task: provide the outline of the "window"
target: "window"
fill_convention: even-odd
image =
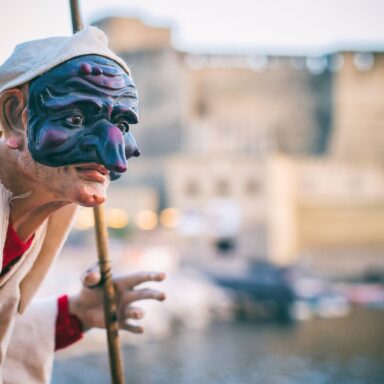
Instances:
[[[246,183],[245,188],[246,194],[252,196],[256,195],[260,190],[260,185],[258,181],[256,180],[248,180]]]
[[[216,182],[216,191],[217,195],[221,196],[225,196],[229,195],[230,191],[230,186],[227,180],[225,180],[221,179]]]
[[[200,190],[199,185],[194,181],[190,181],[186,183],[185,188],[185,194],[190,197],[196,197],[198,194],[199,196]]]

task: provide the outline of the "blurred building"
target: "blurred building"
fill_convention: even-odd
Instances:
[[[342,68],[335,73],[333,81],[333,135],[330,150],[332,157],[353,164],[360,163],[384,166],[384,154],[383,150],[384,140],[384,100],[382,96],[384,84],[384,53],[364,52],[346,52],[340,55],[342,62]]]
[[[324,274],[335,277],[344,276],[354,277],[374,274],[379,275],[383,273],[384,267],[383,253],[384,247],[384,173],[382,168],[364,164],[354,165],[347,162],[336,161],[332,157],[318,158],[297,158],[282,156],[271,159],[269,164],[267,181],[268,189],[268,218],[269,256],[277,262],[284,264],[300,261]]]
[[[327,273],[334,271],[353,274],[365,268],[384,268],[384,180],[381,168],[384,160],[384,101],[382,94],[384,83],[384,53],[352,52],[333,53],[324,57],[290,57],[255,55],[235,55],[191,54],[174,50],[171,41],[172,36],[169,28],[144,25],[139,19],[117,18],[102,19],[95,24],[107,32],[111,45],[130,65],[140,93],[141,122],[134,131],[144,155],[135,163],[119,186],[121,191],[136,183],[157,190],[159,208],[175,207],[185,214],[184,233],[200,238],[235,239],[244,256],[268,257],[281,264],[301,260]],[[341,263],[348,264],[346,268],[334,268]]]

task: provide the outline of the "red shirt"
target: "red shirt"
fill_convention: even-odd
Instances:
[[[58,314],[56,319],[55,338],[55,351],[66,347],[81,339],[83,335],[82,330],[82,325],[78,317],[69,313],[68,296],[64,295],[58,298]],[[29,248],[33,240],[34,235],[24,243],[17,234],[9,222],[3,253],[3,257],[2,270],[0,276],[4,275],[11,270],[11,269]]]
[[[15,231],[10,223],[9,223],[7,231],[6,239],[3,252],[3,257],[2,268],[0,276],[5,275],[27,250],[30,246],[33,240],[34,235],[29,239],[25,242],[22,242]]]

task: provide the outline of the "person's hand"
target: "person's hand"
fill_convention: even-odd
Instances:
[[[134,289],[139,285],[143,283],[152,281],[159,282],[165,278],[165,273],[149,272],[141,272],[139,273],[124,275],[117,277],[113,277],[115,289],[117,305],[117,314],[120,329],[128,330],[133,333],[143,333],[143,326],[129,324],[129,319],[139,319],[143,318],[144,314],[143,310],[130,304],[140,300],[152,299],[162,301],[165,299],[165,294],[158,290],[147,288],[142,288]],[[69,312],[79,318],[82,323],[84,331],[94,327],[101,328],[105,328],[103,301],[103,292],[102,287],[98,286],[100,279],[99,271],[91,270],[87,271],[83,279],[83,287],[79,293],[69,297]]]

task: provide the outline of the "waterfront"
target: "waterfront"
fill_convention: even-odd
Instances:
[[[331,319],[317,319],[284,326],[272,323],[255,323],[239,322],[217,323],[202,331],[180,331],[165,339],[143,343],[139,346],[126,346],[124,350],[127,384],[217,384],[275,384],[379,384],[384,382],[384,311],[355,308],[348,317]],[[52,384],[79,383],[105,384],[109,382],[109,370],[107,356],[99,354],[58,360],[55,364]]]

